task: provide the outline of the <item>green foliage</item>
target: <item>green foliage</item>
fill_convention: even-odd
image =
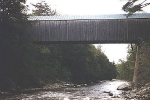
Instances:
[[[35,87],[36,85],[35,81],[36,82],[28,69],[29,63],[31,59],[29,58],[32,58],[30,54],[33,54],[28,50],[31,50],[31,45],[28,41],[26,31],[27,26],[26,21],[27,21],[27,17],[25,14],[25,7],[24,5],[25,1],[23,0],[0,0],[0,48],[1,46],[0,53],[0,82],[0,89],[4,89],[5,90],[8,88],[15,88],[19,87],[22,88],[26,88],[34,85]]]
[[[36,4],[32,4],[35,8],[35,10],[32,10],[32,14],[36,16],[50,16],[57,15],[57,14],[56,10],[52,10],[50,6],[51,5],[49,5],[44,1],[42,1]]]
[[[83,44],[52,44],[54,45],[38,46],[37,47],[38,53],[36,54],[36,58],[37,66],[33,66],[31,70],[32,70],[32,74],[33,73],[37,76],[40,81],[41,82],[46,83],[58,81],[58,80],[63,81],[67,81],[77,83],[86,83],[95,82],[99,80],[104,80],[111,79],[116,77],[116,68],[114,64],[110,62],[109,61],[103,52],[101,52],[101,48],[96,49],[94,46],[95,45]]]
[[[138,75],[139,85],[144,85],[145,83],[149,83],[150,81],[150,76],[149,78],[150,72],[150,42],[143,42],[140,46],[140,66],[138,70]]]
[[[37,76],[40,81],[45,83],[52,82],[58,79],[65,81],[69,80],[70,73],[66,67],[62,67],[62,65],[60,63],[60,54],[58,50],[59,50],[57,46],[58,45],[48,45],[46,46],[37,46],[38,53],[37,51],[36,56],[36,66],[32,66],[34,67],[31,69],[33,73]]]
[[[147,0],[129,0],[122,8],[124,11],[128,13],[128,15],[132,15],[134,13],[138,11],[143,11],[142,8],[147,6],[150,5],[150,3],[146,3]],[[142,1],[140,3],[136,3],[139,1]]]
[[[142,42],[139,46],[139,57],[140,59],[137,77],[138,82],[138,86],[141,86],[145,84],[150,82],[150,76],[149,78],[150,72],[150,61],[149,63],[150,59],[150,43],[148,42]],[[121,64],[118,64],[117,67],[118,74],[118,78],[128,80],[132,80],[134,71],[135,61],[136,49],[136,45],[133,45],[133,51],[130,47],[129,49],[128,52],[129,50],[128,54],[127,61],[122,61],[121,59]]]
[[[97,63],[100,68],[99,67],[99,71],[101,68],[101,74],[100,72],[99,76],[102,80],[105,79],[103,80],[108,79],[116,78],[117,74],[116,67],[114,63],[110,62],[109,63],[109,59],[107,59],[106,55],[101,51],[101,47],[99,46],[97,49]]]
[[[127,61],[121,60],[120,59],[120,64],[117,64],[116,68],[117,67],[118,76],[116,76],[120,79],[126,80],[130,80],[131,81],[133,77],[134,68],[135,60],[136,49],[136,45],[133,45],[132,49],[129,45],[128,48],[128,52]]]
[[[109,61],[106,56],[102,53],[100,48],[98,49],[96,49],[93,45],[85,44],[59,44],[55,45],[50,45],[46,46],[46,49],[49,49],[50,52],[43,54],[39,56],[41,62],[38,64],[40,69],[39,71],[35,71],[42,74],[39,74],[43,76],[42,77],[41,79],[50,80],[54,79],[54,80],[58,79],[64,81],[71,81],[75,83],[86,83],[95,82],[99,80],[107,79],[111,79],[116,77],[116,68],[114,64],[109,62]],[[45,73],[43,75],[41,72]],[[47,77],[44,76],[49,76],[49,78]],[[35,70],[37,70],[36,67]],[[42,65],[39,64],[44,64]]]
[[[130,61],[122,61],[121,59],[120,63],[122,63],[117,65],[118,77],[120,79],[126,80],[130,80],[131,81],[133,77],[133,69],[134,71],[133,67],[135,67],[133,65],[135,64]]]

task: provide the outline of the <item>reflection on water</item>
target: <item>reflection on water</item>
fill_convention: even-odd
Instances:
[[[126,82],[124,81],[116,80],[114,81],[108,81],[102,82],[92,86],[83,87],[77,88],[66,88],[62,91],[52,92],[53,91],[40,92],[36,94],[32,95],[28,95],[27,97],[22,99],[23,100],[36,100],[34,99],[39,100],[43,99],[46,100],[97,100],[101,98],[111,98],[112,96],[109,95],[109,93],[112,93],[113,95],[113,97],[122,97],[121,96],[120,94],[123,92],[121,90],[117,90],[117,87]]]

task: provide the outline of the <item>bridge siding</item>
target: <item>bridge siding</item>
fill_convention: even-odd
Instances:
[[[124,43],[137,42],[139,39],[140,38],[144,40],[149,40],[150,26],[150,20],[148,19],[97,19],[95,20],[61,20],[54,21],[56,20],[42,21],[34,21],[32,26],[29,30],[29,33],[33,35],[30,36],[34,37],[34,40],[38,42],[82,42],[101,43]]]

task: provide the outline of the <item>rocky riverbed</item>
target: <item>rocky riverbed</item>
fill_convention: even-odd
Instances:
[[[150,100],[150,83],[140,88],[132,89],[130,83],[130,82],[123,81],[119,80],[114,80],[110,81],[102,81],[97,84],[90,85],[84,84],[79,85],[62,83],[49,84],[43,87],[44,88],[39,88],[27,89],[20,92],[21,93],[12,94],[8,92],[0,92],[0,100]]]
[[[149,83],[144,86],[140,88],[136,88],[131,90],[132,91],[124,91],[123,93],[123,97],[127,100],[150,100],[150,83]]]
[[[17,100],[15,99],[22,100],[125,100],[122,95],[122,93],[125,91],[121,90],[117,90],[118,87],[123,84],[127,83],[129,82],[118,80],[113,80],[111,81],[102,81],[96,84],[91,85],[83,84],[79,85],[69,84],[63,84],[57,83],[52,85],[48,85],[43,88],[31,89],[22,91],[22,93],[14,95],[15,94],[11,95],[4,96],[4,95],[0,97],[0,100]]]

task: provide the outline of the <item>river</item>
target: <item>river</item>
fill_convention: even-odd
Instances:
[[[112,100],[111,98],[117,97],[115,98],[121,98],[121,95],[123,91],[119,90],[117,90],[117,87],[124,83],[127,83],[124,81],[118,80],[114,80],[112,81],[104,81],[97,84],[92,85],[83,87],[73,88],[64,88],[63,90],[53,91],[40,91],[35,93],[29,94],[23,94],[17,95],[10,97],[6,97],[5,100],[13,99],[13,100],[17,99],[18,100]],[[101,99],[103,98],[108,98],[106,99]],[[118,100],[122,100],[124,99],[120,99]],[[114,96],[109,96],[111,95],[114,94],[112,95]],[[112,94],[110,94],[111,92]]]

